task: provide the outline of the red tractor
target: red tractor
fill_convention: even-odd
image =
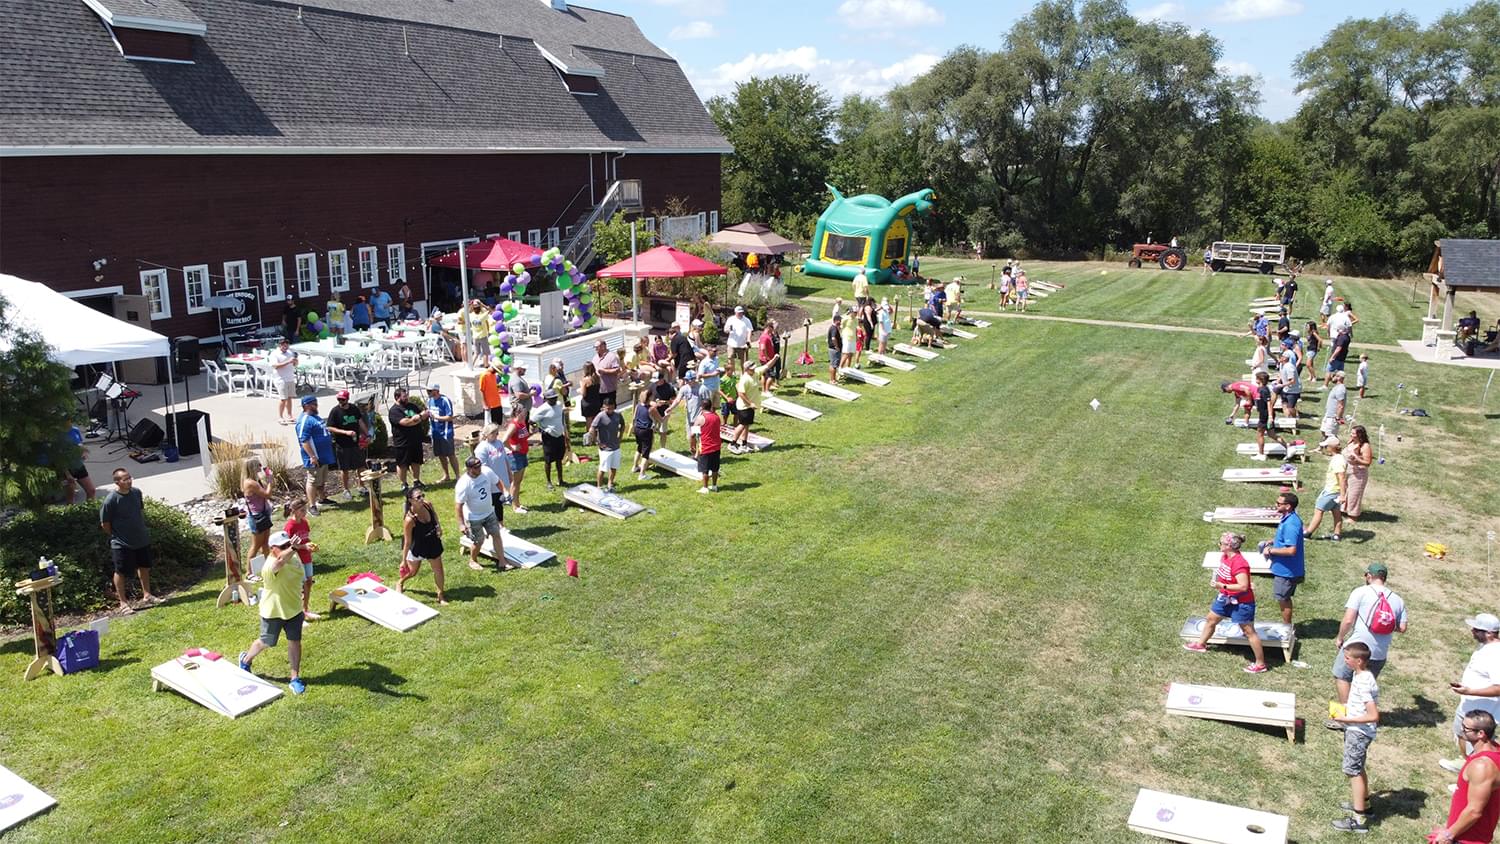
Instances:
[[[1186,267],[1188,262],[1186,251],[1180,247],[1159,243],[1134,244],[1132,251],[1132,258],[1127,262],[1131,268],[1140,268],[1144,262],[1155,262],[1164,270],[1180,271]]]

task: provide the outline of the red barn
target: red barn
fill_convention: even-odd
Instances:
[[[498,234],[541,245],[563,245],[618,181],[647,209],[663,208],[671,198],[716,219],[720,200],[720,158],[731,151],[675,60],[649,41],[629,17],[552,0],[6,0],[0,9],[0,198],[0,271],[35,280],[107,310],[114,294],[144,294],[157,332],[215,338],[221,330],[210,298],[229,288],[260,291],[264,323],[274,323],[293,295],[320,311],[332,291],[351,297],[409,283],[419,301],[429,294],[424,258],[463,239]]]

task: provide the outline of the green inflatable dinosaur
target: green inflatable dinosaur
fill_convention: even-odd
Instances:
[[[846,198],[833,185],[827,185],[835,198],[818,220],[811,245],[811,257],[804,263],[804,271],[810,275],[849,280],[862,271],[870,283],[888,283],[892,281],[892,265],[909,263],[911,235],[907,218],[914,212],[924,215],[930,211],[936,197],[933,189],[924,189],[891,201],[877,195],[867,194]]]

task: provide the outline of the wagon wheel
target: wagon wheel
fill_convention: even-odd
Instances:
[[[1275,269],[1276,264],[1269,262],[1264,262],[1259,265],[1259,271],[1263,274],[1271,274]]]
[[[1179,271],[1185,268],[1187,262],[1186,253],[1180,249],[1168,249],[1162,253],[1158,261],[1161,268],[1167,270]]]
[[[1213,272],[1222,272],[1226,268],[1227,264],[1223,259],[1212,259],[1210,263],[1210,267]]]
[[[1139,257],[1132,257],[1128,262],[1128,266],[1132,268],[1139,268],[1143,265]]]

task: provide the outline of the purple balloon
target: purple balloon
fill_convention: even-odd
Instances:
[[[531,275],[528,270],[516,277],[516,283],[521,286],[528,284],[531,279]]]
[[[584,321],[583,317],[579,316],[575,316],[570,322],[571,327],[575,328],[579,328],[583,325]]]
[[[538,401],[542,396],[542,389],[540,384],[532,385],[531,391]]]
[[[499,335],[499,339],[502,344],[508,345],[512,340],[512,335],[508,332],[503,332]]]
[[[504,283],[513,285],[515,283],[517,276],[512,273],[507,273],[504,278]]]

